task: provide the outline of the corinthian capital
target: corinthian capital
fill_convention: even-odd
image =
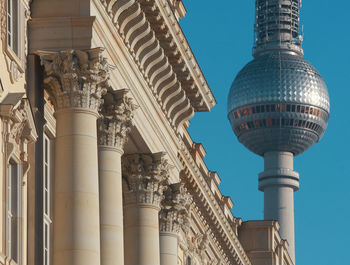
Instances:
[[[168,183],[170,166],[165,158],[165,153],[161,152],[160,153],[148,154],[139,154],[125,155],[122,162],[123,168],[123,176],[125,179],[127,186],[124,190],[124,194],[125,204],[147,204],[160,207],[160,203],[163,198],[163,192]]]
[[[48,90],[56,110],[68,108],[84,108],[97,111],[101,103],[101,96],[105,93],[108,79],[108,66],[106,61],[102,56],[102,48],[96,48],[87,50],[69,50],[57,52],[39,52],[41,59],[41,63],[44,67],[44,87]]]
[[[179,232],[182,227],[185,231],[189,226],[189,214],[190,204],[192,200],[192,196],[187,193],[183,183],[176,183],[170,185],[164,193],[164,198],[161,204],[161,209],[159,217],[160,225],[160,231],[163,232],[179,233]]]
[[[127,95],[128,90],[123,89],[114,91],[112,90],[107,92],[103,97],[103,101],[100,112],[101,116],[98,120],[98,137],[99,145],[115,147],[122,150],[125,144],[132,125],[133,113],[137,106],[133,104],[133,100],[129,97]]]

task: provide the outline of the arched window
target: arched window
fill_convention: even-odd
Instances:
[[[187,257],[186,261],[186,265],[192,265],[192,261],[190,257]]]

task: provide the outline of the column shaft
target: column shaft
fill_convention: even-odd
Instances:
[[[92,264],[100,264],[99,206],[98,183],[97,143],[96,130],[96,113],[88,110],[71,108],[55,112],[57,125],[56,136],[55,161],[54,224],[54,235],[53,264],[58,265],[67,264],[71,265]]]
[[[159,208],[149,205],[144,205],[127,205],[125,212],[125,265],[160,265],[159,232],[159,225],[158,218]]]
[[[177,235],[173,233],[161,232],[160,233],[160,265],[177,265],[178,257],[178,240]]]
[[[124,265],[123,218],[122,189],[121,157],[124,151],[116,148],[105,146],[99,146],[99,168],[100,202],[101,238],[101,265]]]

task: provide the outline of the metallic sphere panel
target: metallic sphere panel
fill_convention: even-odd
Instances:
[[[321,138],[327,126],[329,115],[329,98],[327,88],[323,79],[313,66],[298,56],[288,53],[275,52],[260,56],[249,63],[239,72],[232,85],[228,100],[228,117],[235,133],[241,142],[250,150],[262,156],[266,151],[285,151],[292,152],[297,155],[305,151]]]

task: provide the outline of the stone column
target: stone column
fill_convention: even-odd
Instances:
[[[123,157],[123,176],[125,179],[124,193],[125,209],[124,213],[125,251],[125,265],[160,265],[159,234],[159,219],[160,203],[163,197],[163,191],[168,183],[169,173],[169,166],[164,158],[164,153],[157,153],[153,154],[136,154]]]
[[[121,158],[123,151],[124,145],[127,139],[132,123],[133,112],[135,107],[130,98],[126,96],[127,90],[123,89],[124,90],[110,91],[103,96],[104,102],[100,112],[101,116],[98,120],[98,141],[99,173],[100,205],[101,249],[101,265],[124,265],[124,260],[123,220],[122,183]]]
[[[56,126],[54,194],[53,247],[53,265],[67,264],[71,265],[92,264],[100,264],[100,238],[98,172],[97,145],[97,128],[96,123],[102,95],[106,92],[105,86],[107,79],[106,61],[101,57],[101,48],[85,50],[71,50],[48,53],[40,53],[41,61],[44,66],[44,86],[49,93],[55,108]]]
[[[187,194],[183,183],[177,183],[175,184],[171,184],[168,189],[164,193],[164,199],[161,204],[161,210],[159,215],[160,227],[160,265],[177,265],[178,259],[178,234],[180,233],[180,229],[189,227],[189,205],[191,196]]]

